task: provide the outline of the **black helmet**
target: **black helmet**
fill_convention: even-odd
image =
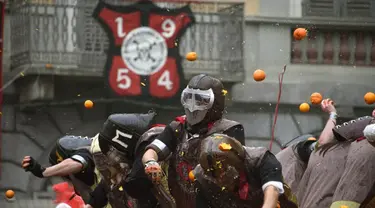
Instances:
[[[134,151],[136,145],[140,136],[150,128],[155,122],[156,112],[151,112],[146,114],[114,114],[110,115],[104,124],[102,129],[99,134],[99,144],[102,151],[105,155],[109,150],[111,145],[112,146],[123,154],[125,154],[128,158],[132,158]]]
[[[305,163],[308,163],[311,153],[315,150],[315,146],[317,141],[313,139],[308,139],[304,141],[301,141],[297,144],[296,144],[295,148],[296,152],[301,160]]]
[[[85,149],[89,150],[89,148],[91,145],[92,140],[90,138],[86,137],[67,135],[57,140],[56,144],[51,151],[49,155],[49,161],[51,165],[55,165],[66,159],[67,159],[73,156],[77,150],[81,149]]]
[[[310,138],[316,138],[311,134],[303,134],[305,135],[301,135],[294,138],[288,142],[282,145],[282,149],[284,149],[288,147],[296,144],[302,141],[305,141],[309,139]]]
[[[207,75],[201,74],[193,77],[189,82],[187,86],[183,91],[181,97],[181,102],[185,110],[186,117],[187,123],[191,126],[203,126],[222,118],[225,105],[225,98],[224,87],[221,81],[217,79]]]

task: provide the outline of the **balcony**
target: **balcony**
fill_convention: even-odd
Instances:
[[[291,62],[295,64],[320,64],[350,66],[362,67],[364,66],[368,67],[375,66],[375,33],[365,29],[359,30],[340,30],[318,29],[314,29],[309,32],[309,37],[301,41],[293,41],[292,44]]]
[[[375,25],[375,19],[368,17],[345,18],[329,17],[282,18],[253,16],[247,16],[245,22],[245,55],[244,64],[247,71],[246,82],[234,85],[233,102],[239,102],[274,103],[278,92],[278,75],[286,63],[287,69],[283,85],[283,95],[282,103],[296,105],[307,101],[310,94],[314,92],[321,92],[326,97],[332,98],[339,105],[364,107],[368,105],[362,100],[365,93],[373,90],[373,82],[375,74],[374,68],[375,64],[375,34],[373,29]],[[268,77],[260,84],[253,81],[250,74],[257,68],[265,69]],[[302,41],[294,40],[292,32],[299,27],[308,29],[308,36]]]
[[[11,71],[27,70],[28,74],[52,74],[74,76],[102,76],[106,58],[106,52],[109,44],[107,36],[102,28],[91,15],[98,1],[94,0],[16,0],[11,2],[10,8],[11,46]],[[234,3],[192,3],[191,7],[196,19],[196,24],[187,31],[184,37],[180,42],[180,54],[184,57],[187,52],[196,51],[200,59],[194,62],[183,61],[183,68],[187,77],[200,73],[207,73],[221,78],[225,81],[242,81],[244,76],[243,57],[243,4],[238,1]],[[121,5],[132,3],[128,1],[106,0],[108,4]],[[182,3],[173,3],[159,2],[159,6],[168,7],[177,6]]]

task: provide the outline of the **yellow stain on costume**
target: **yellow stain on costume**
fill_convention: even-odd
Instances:
[[[222,92],[224,96],[228,93],[228,91],[224,89],[223,88]]]
[[[57,152],[59,151],[56,151],[57,160],[57,164],[58,163],[63,161],[63,157]]]
[[[222,151],[230,151],[232,148],[230,144],[225,143],[221,143],[219,146],[219,149]]]
[[[341,205],[340,208],[349,208],[349,207],[345,205]]]

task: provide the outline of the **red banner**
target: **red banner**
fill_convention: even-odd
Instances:
[[[2,133],[1,135],[2,129],[2,114],[3,94],[3,45],[4,39],[3,41],[4,33],[4,25],[5,7],[5,0],[0,0],[0,25],[1,23],[0,28],[0,87],[1,85],[0,94],[0,165],[1,165],[1,157],[2,153],[1,154],[1,149],[2,139],[1,141]],[[1,166],[0,167],[0,179],[1,177]]]
[[[173,101],[180,102],[180,93],[186,84],[182,67],[181,57],[179,53],[179,41],[183,36],[188,28],[195,23],[194,15],[189,5],[180,8],[172,9],[160,8],[151,1],[143,1],[127,6],[113,6],[100,1],[93,14],[106,32],[110,41],[110,46],[107,52],[107,56],[106,69],[104,70],[105,84],[111,90],[110,95],[117,96],[128,97],[134,99],[138,99],[147,102],[160,102],[169,104]]]

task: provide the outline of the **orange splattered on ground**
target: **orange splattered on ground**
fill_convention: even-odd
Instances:
[[[193,61],[197,60],[197,53],[195,52],[189,52],[188,54],[187,52],[186,59],[189,61]]]
[[[258,82],[262,81],[266,78],[266,74],[263,70],[259,69],[258,69],[254,71],[253,75],[253,79]]]
[[[372,92],[368,92],[364,95],[364,99],[366,103],[370,105],[375,103],[375,94]]]
[[[6,198],[9,199],[13,198],[15,194],[16,193],[12,190],[7,190],[5,194]]]
[[[318,105],[322,102],[323,98],[321,94],[317,92],[315,92],[311,94],[310,99],[311,103],[315,105]]]
[[[190,171],[188,175],[190,181],[194,181],[195,180],[195,176],[193,171]]]
[[[310,105],[307,103],[303,103],[299,106],[299,110],[302,112],[309,112],[310,108]]]
[[[230,151],[232,148],[230,144],[225,143],[221,143],[219,146],[219,149],[222,151]]]
[[[94,103],[90,100],[86,100],[84,103],[85,108],[89,109],[93,108]]]
[[[298,28],[294,30],[293,35],[294,39],[296,40],[300,40],[304,39],[307,35],[307,30],[304,28]]]

